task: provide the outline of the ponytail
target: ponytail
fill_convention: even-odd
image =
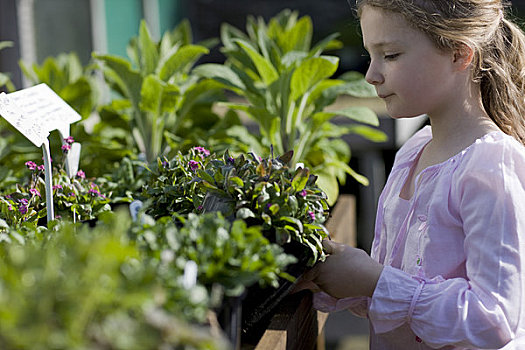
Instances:
[[[492,43],[487,47],[481,49],[478,78],[480,85],[483,104],[485,109],[490,117],[504,133],[512,136],[525,145],[525,35],[517,25],[503,17],[493,37]]]

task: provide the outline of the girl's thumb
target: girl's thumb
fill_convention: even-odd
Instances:
[[[337,248],[340,244],[335,242],[331,240],[323,240],[322,242],[323,248],[326,254],[334,254]]]

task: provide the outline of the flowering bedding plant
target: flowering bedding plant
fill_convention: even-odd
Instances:
[[[227,150],[221,157],[202,147],[194,147],[185,154],[180,153],[171,160],[158,160],[157,168],[152,170],[151,179],[144,189],[142,196],[149,201],[146,212],[156,218],[169,215],[175,212],[182,214],[218,211],[231,220],[242,219],[252,226],[259,225],[269,240],[282,245],[295,241],[305,246],[310,256],[309,265],[325,258],[321,241],[329,235],[323,224],[327,218],[328,207],[326,195],[315,183],[318,178],[307,169],[299,165],[295,170],[287,166],[294,152],[288,152],[278,157],[262,158],[253,153],[239,155],[235,157]]]
[[[111,210],[109,205],[110,199],[102,193],[98,185],[91,179],[87,178],[85,172],[80,169],[72,179],[64,172],[63,162],[53,169],[52,182],[53,200],[56,219],[66,219],[72,221],[82,221],[95,219],[99,213]],[[47,210],[45,194],[44,166],[28,160],[25,164],[30,173],[27,183],[23,184],[18,183],[12,188],[4,189],[4,193],[0,193],[0,216],[10,227],[18,227],[22,225],[28,225],[38,226],[40,221],[47,216]],[[67,154],[74,139],[70,136],[62,147],[63,155]]]

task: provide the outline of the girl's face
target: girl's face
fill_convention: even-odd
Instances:
[[[370,55],[370,65],[366,75],[366,80],[374,85],[379,96],[385,101],[388,112],[393,118],[413,117],[423,114],[434,114],[442,112],[449,105],[457,87],[457,83],[454,78],[454,57],[452,53],[448,54],[438,49],[424,33],[410,26],[406,20],[399,14],[365,5],[361,13],[361,24],[364,46]]]

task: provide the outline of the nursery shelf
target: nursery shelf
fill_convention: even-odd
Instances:
[[[314,310],[312,306],[312,293],[305,291],[296,294],[287,296],[280,304],[270,323],[258,343],[254,346],[246,344],[241,345],[241,349],[270,350],[306,350],[313,349],[324,350],[324,327],[328,314]],[[326,224],[327,228],[335,241],[355,246],[356,242],[356,211],[355,197],[350,195],[340,195]]]

